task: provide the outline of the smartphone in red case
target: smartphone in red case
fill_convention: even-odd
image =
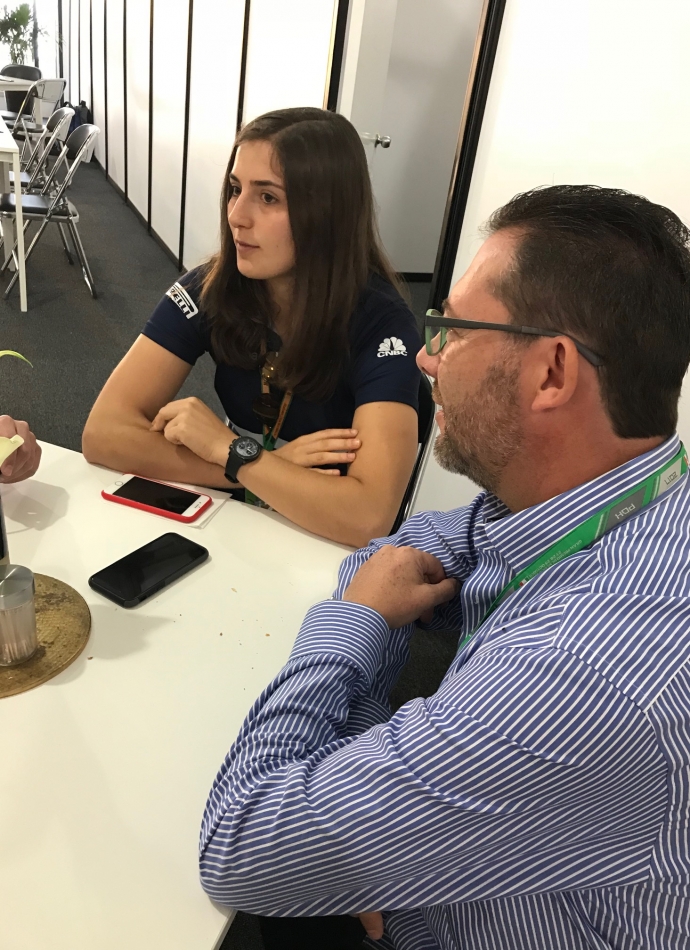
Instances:
[[[210,496],[154,480],[132,475],[124,475],[100,493],[104,499],[164,516],[183,523],[190,523],[196,520],[212,503]]]

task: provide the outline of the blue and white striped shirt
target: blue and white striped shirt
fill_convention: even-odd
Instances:
[[[336,599],[316,605],[308,613],[287,664],[254,705],[211,790],[201,832],[201,878],[208,895],[234,907],[265,915],[324,915],[383,910],[387,935],[375,946],[408,950],[673,950],[690,947],[690,493],[687,475],[656,504],[634,516],[590,547],[551,567],[504,601],[453,661],[436,695],[408,702],[391,717],[387,696],[407,658],[412,626],[390,631],[378,612]],[[411,518],[392,539],[377,540],[343,561],[337,597],[363,562],[383,544],[410,545],[433,553],[462,585],[456,599],[436,610],[432,628],[473,630],[505,583],[563,535],[671,459],[680,446],[676,437],[612,472],[530,509],[512,515],[493,495],[481,493],[470,506],[446,513],[426,512]]]

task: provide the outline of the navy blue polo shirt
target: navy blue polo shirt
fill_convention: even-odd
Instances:
[[[349,328],[350,348],[349,360],[331,398],[324,402],[307,401],[298,394],[294,396],[281,429],[281,440],[289,441],[306,434],[329,428],[350,428],[358,406],[377,401],[401,402],[417,410],[420,373],[414,360],[421,343],[414,315],[391,284],[373,274],[352,315]],[[212,354],[209,319],[199,306],[199,284],[200,268],[196,268],[186,274],[170,288],[157,306],[143,330],[144,335],[192,366],[204,353]],[[252,404],[261,392],[260,369],[247,370],[216,362],[215,389],[229,419],[240,432],[262,433],[261,421],[252,410]]]

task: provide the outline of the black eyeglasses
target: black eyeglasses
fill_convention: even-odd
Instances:
[[[592,366],[599,367],[605,364],[604,359],[569,334],[562,331],[509,324],[502,324],[446,318],[435,309],[427,310],[424,322],[426,353],[431,356],[436,355],[443,349],[447,340],[447,332],[449,328],[468,329],[485,329],[526,335],[552,337],[565,336],[573,342],[577,350]]]

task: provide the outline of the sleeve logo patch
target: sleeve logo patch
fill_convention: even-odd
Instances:
[[[403,341],[395,337],[386,338],[379,346],[377,356],[380,358],[390,356],[407,356],[407,351]]]
[[[189,320],[198,313],[198,308],[182,285],[177,282],[165,293],[178,307]]]

